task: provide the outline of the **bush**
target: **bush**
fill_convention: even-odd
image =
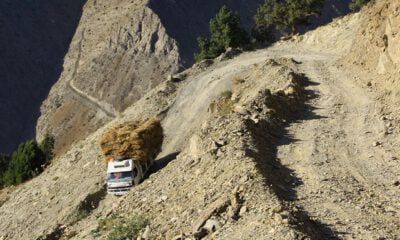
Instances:
[[[352,0],[349,6],[351,10],[356,11],[360,10],[363,6],[370,2],[372,0]]]
[[[246,32],[240,25],[240,19],[239,15],[231,10],[225,6],[223,6],[214,18],[210,20],[210,24],[211,40],[202,37],[198,38],[198,42],[200,49],[200,53],[195,54],[195,60],[198,62],[204,59],[209,59],[214,58],[225,52],[227,48],[232,47],[240,47],[249,42],[248,36]]]
[[[135,215],[128,219],[123,219],[115,226],[114,227],[108,236],[107,240],[119,240],[132,239],[136,239],[139,232],[148,225],[148,219],[142,216],[138,215]]]
[[[34,140],[30,140],[24,143],[20,144],[16,151],[13,152],[11,158],[3,157],[3,161],[7,161],[8,163],[7,167],[3,174],[0,173],[2,176],[1,184],[6,186],[19,184],[36,176],[42,172],[45,165],[47,163],[53,158],[54,138],[47,134],[44,140],[39,144]]]
[[[46,163],[50,161],[54,156],[53,150],[54,148],[55,141],[53,136],[47,133],[42,141],[39,146],[45,157],[45,161]]]
[[[20,145],[16,151],[13,154],[7,170],[4,175],[4,181],[5,185],[10,185],[19,184],[39,174],[41,168],[41,165],[45,163],[45,158],[37,143],[33,139]]]
[[[312,16],[319,15],[321,10],[323,6],[324,0],[282,0],[284,1],[276,0],[266,0],[257,10],[257,12],[254,18],[255,22],[255,31],[254,35],[259,39],[265,39],[267,34],[272,30],[276,28],[280,30],[289,30],[291,34],[297,33],[296,25],[303,24],[308,24],[309,18]]]

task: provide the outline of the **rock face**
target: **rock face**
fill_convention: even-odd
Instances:
[[[0,152],[10,153],[21,142],[34,137],[34,130],[36,121],[39,116],[39,109],[42,102],[47,95],[50,88],[57,80],[62,70],[62,62],[80,19],[83,5],[86,0],[72,0],[67,2],[60,0],[49,1],[43,0],[22,2],[9,0],[1,0],[0,5],[0,77],[1,81],[0,96],[0,110],[2,114],[0,121]]]
[[[227,1],[192,1],[188,3],[184,1],[124,1],[113,2],[102,0],[89,0],[85,5],[82,18],[64,62],[64,69],[58,82],[52,89],[48,97],[41,107],[41,115],[36,128],[38,141],[42,138],[47,131],[56,136],[56,150],[61,151],[67,149],[73,141],[80,140],[114,117],[171,74],[176,72],[184,66],[189,66],[193,61],[193,54],[197,48],[196,38],[207,33],[209,20],[224,3],[238,11],[248,26],[258,4],[262,0],[242,1],[235,0]]]
[[[363,10],[363,22],[362,26],[358,32],[350,53],[347,58],[349,62],[359,65],[368,70],[374,72],[381,74],[389,74],[398,78],[393,80],[398,80],[400,64],[400,50],[399,46],[400,40],[400,2],[387,0],[385,1],[378,1],[374,4],[371,4]],[[389,84],[393,87],[393,83]]]

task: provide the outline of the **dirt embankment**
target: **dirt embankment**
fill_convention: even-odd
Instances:
[[[366,74],[356,79],[365,86],[371,87],[381,92],[380,94],[388,100],[398,102],[400,94],[400,38],[400,5],[399,1],[381,0],[369,5],[361,11],[360,29],[355,33],[354,42],[349,53],[345,58],[348,64],[358,67],[360,72],[365,71]],[[364,81],[359,80],[364,79]]]

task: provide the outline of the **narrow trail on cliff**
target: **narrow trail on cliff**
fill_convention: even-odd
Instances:
[[[81,99],[81,102],[93,108],[99,109],[101,111],[105,113],[108,117],[113,118],[114,118],[120,114],[111,104],[103,102],[93,97],[82,91],[78,88],[75,86],[73,81],[79,69],[82,49],[82,45],[84,37],[85,29],[83,29],[82,32],[80,40],[78,46],[78,52],[74,68],[74,70],[69,81],[68,81],[67,85],[75,95]]]

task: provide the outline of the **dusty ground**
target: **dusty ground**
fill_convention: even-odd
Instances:
[[[303,61],[302,67],[304,71],[314,84],[309,88],[318,96],[308,104],[309,112],[298,116],[299,121],[292,124],[285,130],[285,135],[277,145],[277,157],[281,163],[293,171],[302,184],[296,188],[296,204],[300,205],[316,219],[332,227],[335,232],[335,236],[351,239],[397,239],[400,233],[399,208],[400,187],[396,183],[399,179],[399,167],[397,146],[400,143],[393,127],[397,125],[393,116],[387,116],[383,110],[383,104],[378,101],[375,93],[354,84],[353,79],[353,73],[337,65],[332,57],[321,55],[322,59],[305,60],[303,55],[294,58]]]

